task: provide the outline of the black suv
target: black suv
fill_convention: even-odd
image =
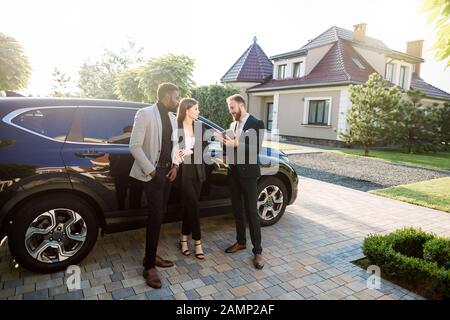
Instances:
[[[104,100],[20,98],[0,98],[0,240],[7,235],[11,254],[21,266],[36,272],[52,272],[65,269],[70,265],[78,263],[89,253],[96,241],[99,229],[103,234],[139,228],[145,226],[147,211],[141,183],[128,176],[134,160],[129,151],[128,144],[136,110],[149,105],[139,103]],[[285,155],[277,150],[263,148],[261,159],[262,176],[258,182],[258,208],[262,226],[275,224],[284,213],[286,206],[293,203],[296,199],[298,178]],[[222,149],[216,141],[209,141],[208,151],[213,160],[213,164],[207,166],[207,180],[201,189],[201,216],[231,212],[231,204],[227,178],[227,166],[222,160]],[[177,221],[180,217],[180,189],[175,182],[170,198],[165,222]],[[223,128],[204,118],[199,118],[205,127],[222,132]]]

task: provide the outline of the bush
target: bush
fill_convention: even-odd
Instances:
[[[425,243],[423,251],[424,259],[428,261],[433,261],[437,263],[439,267],[443,267],[450,270],[450,240],[443,238],[435,238]]]
[[[214,122],[223,128],[228,128],[230,124],[233,120],[231,115],[229,114],[228,107],[226,100],[228,97],[239,92],[236,88],[219,85],[212,85],[208,86],[203,86],[195,88],[192,92],[192,97],[198,101],[200,106],[200,114],[205,117]]]
[[[446,299],[450,299],[450,270],[441,266],[446,262],[448,263],[449,251],[447,246],[450,240],[436,237],[435,235],[411,228],[405,228],[384,236],[374,235],[370,235],[364,240],[363,247],[363,251],[372,264],[378,265],[382,271],[391,275],[395,276],[398,280],[413,284],[425,292],[427,297],[441,297]]]

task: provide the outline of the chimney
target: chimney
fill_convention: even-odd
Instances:
[[[417,41],[413,41],[407,42],[407,51],[406,49],[407,54],[420,58],[422,58],[424,40],[415,40]],[[416,63],[415,65],[415,69],[414,73],[416,76],[420,76],[420,73],[421,63]]]
[[[363,42],[365,41],[367,25],[366,23],[362,23],[360,24],[354,25],[353,41]]]

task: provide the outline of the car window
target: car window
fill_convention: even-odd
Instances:
[[[46,108],[30,110],[19,115],[12,119],[12,123],[31,131],[56,140],[65,141],[68,132],[73,118],[75,107],[71,108]]]
[[[110,108],[80,107],[71,130],[68,140],[75,142],[114,144],[128,144],[129,142],[134,121],[135,114],[138,109]]]

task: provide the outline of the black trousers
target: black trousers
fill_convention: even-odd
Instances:
[[[232,205],[235,217],[237,242],[242,245],[246,245],[246,221],[248,221],[250,234],[253,247],[253,254],[262,254],[261,237],[261,228],[257,208],[257,178],[240,178],[234,165],[228,178],[232,199]]]
[[[155,178],[148,182],[144,182],[144,190],[146,194],[148,205],[149,214],[148,216],[146,232],[146,241],[145,254],[146,260],[144,264],[145,269],[149,269],[155,267],[155,261],[161,226],[167,209],[167,204],[171,188],[171,182],[165,177],[170,170],[170,168],[157,168]]]
[[[139,209],[141,205],[141,201],[143,190],[142,182],[131,177],[127,174],[128,175],[120,175],[115,178],[116,197],[119,210],[130,209]],[[126,200],[128,189],[129,191],[129,208],[126,207]]]
[[[182,203],[183,207],[182,226],[182,235],[190,235],[192,232],[192,238],[195,240],[201,240],[200,220],[199,207],[199,198],[201,190],[202,182],[196,178],[182,177],[181,190]]]

